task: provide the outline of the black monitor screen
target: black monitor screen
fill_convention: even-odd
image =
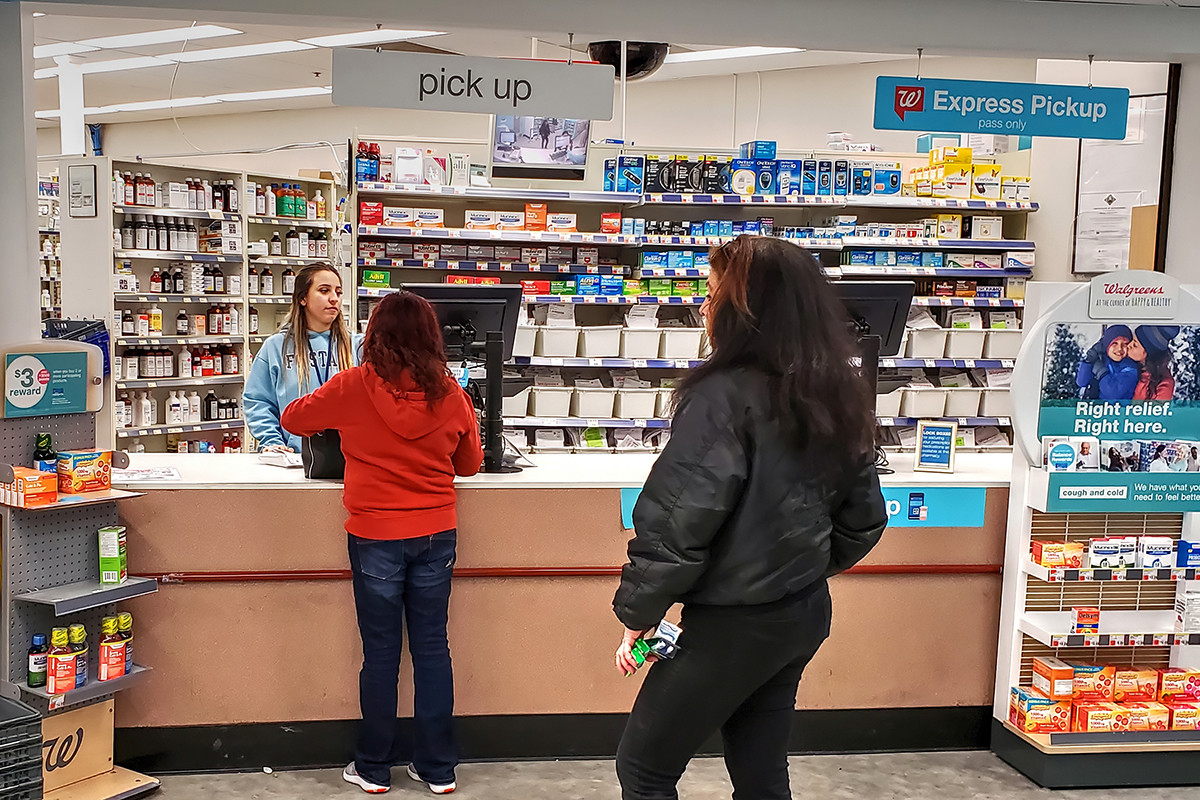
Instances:
[[[520,284],[488,285],[425,284],[406,284],[404,289],[425,298],[431,303],[442,326],[447,356],[452,359],[483,356],[487,333],[500,332],[504,339],[503,356],[505,361],[511,360],[522,294]]]
[[[899,352],[908,315],[916,286],[912,281],[836,281],[831,284],[844,304],[852,322],[856,324],[858,336],[876,336],[881,339],[879,356],[894,356]]]

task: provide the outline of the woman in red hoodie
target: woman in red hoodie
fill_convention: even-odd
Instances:
[[[362,720],[355,758],[344,770],[343,779],[373,793],[387,791],[399,748],[395,741],[398,677],[402,646],[401,620],[407,623],[414,675],[416,736],[408,775],[439,794],[454,791],[457,756],[452,724],[453,680],[447,633],[448,605],[456,545],[455,476],[475,475],[483,459],[477,420],[472,403],[448,372],[439,324],[430,303],[410,292],[387,296],[372,315],[363,346],[362,365],[337,374],[316,391],[291,403],[282,414],[282,427],[298,436],[310,436],[329,428],[338,429],[346,462],[344,496],[356,611],[364,649],[359,689]]]

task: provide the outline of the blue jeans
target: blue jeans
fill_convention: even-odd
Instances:
[[[390,769],[401,759],[397,731],[398,678],[403,642],[402,621],[407,625],[415,691],[414,718],[415,736],[411,763],[422,779],[435,783],[452,783],[458,759],[452,719],[454,702],[452,666],[447,637],[448,606],[456,546],[456,530],[403,540],[371,540],[348,535],[357,618],[363,645],[363,664],[360,674],[360,701],[362,720],[355,758],[357,772],[372,783],[390,786]]]

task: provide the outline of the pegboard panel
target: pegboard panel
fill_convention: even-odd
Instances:
[[[0,419],[0,462],[18,466],[31,464],[36,444],[35,440],[37,432],[49,432],[52,436],[55,448],[59,450],[89,449],[95,447],[96,439],[94,413]]]
[[[1025,610],[1030,611],[1069,611],[1073,606],[1096,607],[1106,610],[1168,610],[1173,608],[1176,595],[1176,581],[1105,581],[1083,582],[1045,582],[1033,576],[1027,576]]]
[[[99,528],[118,523],[116,503],[40,511],[4,509],[5,531],[4,553],[7,576],[8,605],[7,678],[15,682],[24,679],[26,653],[34,633],[48,633],[56,622],[51,607],[12,601],[13,596],[36,590],[84,580],[99,580],[97,532]],[[56,624],[80,622],[88,626],[89,636],[98,636],[100,619],[109,611],[101,609],[60,618]]]
[[[1082,513],[1047,513],[1032,511],[1031,538],[1053,541],[1069,541],[1086,543],[1088,539],[1115,536],[1169,536],[1177,539],[1182,534],[1183,514],[1151,513],[1146,514],[1124,513],[1120,514]]]
[[[1163,669],[1170,666],[1170,647],[1145,647],[1061,648],[1056,649],[1043,644],[1028,636],[1023,636],[1021,646],[1020,677],[1020,686],[1029,686],[1032,681],[1032,660],[1036,657],[1056,657],[1065,661],[1131,666],[1135,665]]]

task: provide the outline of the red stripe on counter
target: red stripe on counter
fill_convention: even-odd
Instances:
[[[240,571],[140,573],[136,577],[153,578],[162,584],[196,583],[350,580],[351,570],[284,570],[280,571]],[[531,567],[462,567],[454,569],[454,576],[461,578],[552,578],[575,577],[613,577],[621,575],[621,567],[603,566]],[[890,564],[886,565],[859,565],[844,573],[850,575],[878,575],[901,576],[930,575],[1000,575],[1002,570],[1000,565],[980,564]]]

